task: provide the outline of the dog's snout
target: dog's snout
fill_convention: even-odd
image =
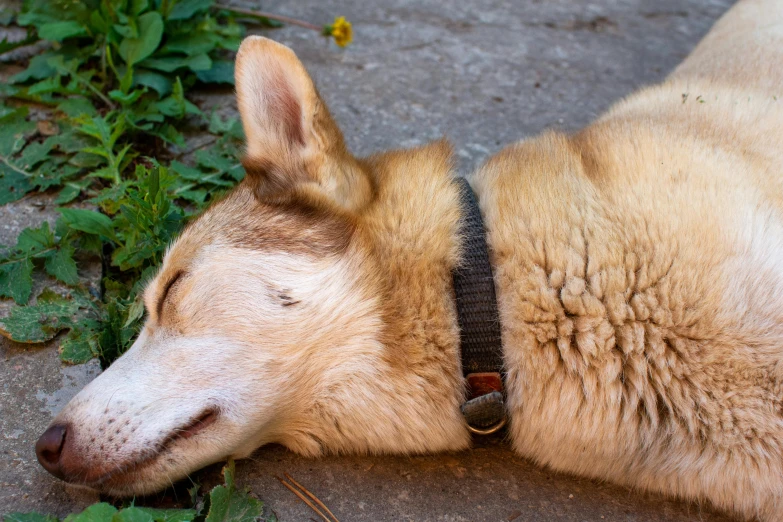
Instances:
[[[66,425],[52,425],[41,436],[38,440],[35,447],[37,457],[40,464],[50,473],[56,477],[62,479],[64,478],[61,463],[62,454],[68,429]]]

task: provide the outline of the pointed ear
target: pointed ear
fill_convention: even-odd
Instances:
[[[247,142],[244,163],[250,183],[254,183],[256,193],[260,199],[273,202],[289,201],[299,198],[310,200],[327,199],[332,203],[349,210],[358,210],[370,201],[372,190],[369,179],[353,156],[346,149],[342,135],[316,90],[311,78],[292,50],[267,38],[252,36],[242,42],[236,58],[235,79],[239,109]]]

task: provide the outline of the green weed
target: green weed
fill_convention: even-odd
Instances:
[[[263,510],[263,503],[252,496],[247,489],[241,490],[237,488],[234,481],[235,467],[232,460],[223,469],[225,484],[214,488],[202,498],[197,497],[197,485],[191,492],[193,497],[194,509],[159,509],[139,507],[132,505],[119,509],[108,503],[98,503],[90,506],[81,513],[69,515],[62,522],[241,522],[254,522],[262,519]],[[54,516],[35,513],[11,513],[3,517],[3,522],[61,522]],[[263,519],[267,522],[272,522],[277,519],[273,515]]]
[[[245,176],[238,159],[242,134],[240,122],[204,113],[184,94],[200,84],[233,84],[233,55],[246,31],[231,12],[208,0],[25,0],[21,12],[3,20],[27,28],[26,44],[41,39],[52,42],[49,48],[32,59],[0,89],[0,204],[6,204],[38,192],[55,193],[61,216],[55,224],[24,230],[14,246],[0,247],[0,297],[10,297],[19,305],[0,324],[0,333],[20,342],[43,342],[68,329],[61,351],[62,360],[76,364],[97,356],[105,366],[130,347],[144,317],[139,291],[160,262],[166,247],[188,218]],[[197,151],[190,166],[180,159],[187,153],[184,130],[211,134],[210,145]],[[80,260],[103,258],[104,271],[100,289],[92,288],[79,269]],[[34,271],[42,271],[69,290],[63,293],[49,290],[32,297]],[[15,46],[3,41],[0,52]]]

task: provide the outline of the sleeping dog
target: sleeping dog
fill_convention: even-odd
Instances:
[[[783,12],[779,0],[740,0],[664,83],[640,91],[614,106],[590,126],[572,135],[550,132],[513,144],[493,157],[469,178],[484,222],[501,329],[504,406],[511,444],[519,454],[553,469],[689,499],[705,499],[741,518],[783,522]],[[236,63],[237,99],[247,141],[244,182],[191,223],[171,246],[157,275],[145,290],[147,321],[133,347],[69,403],[37,443],[39,461],[55,476],[119,496],[152,492],[203,466],[232,456],[240,458],[273,441],[307,457],[333,453],[409,454],[468,448],[472,436],[461,408],[468,394],[460,357],[460,330],[452,274],[464,261],[464,206],[446,141],[359,158],[352,156],[305,68],[290,49],[262,37],[250,37],[241,44]]]

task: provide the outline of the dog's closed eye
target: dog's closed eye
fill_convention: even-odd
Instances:
[[[185,272],[181,270],[175,273],[164,286],[157,303],[156,310],[158,320],[160,322],[165,303],[168,297],[169,296],[174,285],[180,281]]]

